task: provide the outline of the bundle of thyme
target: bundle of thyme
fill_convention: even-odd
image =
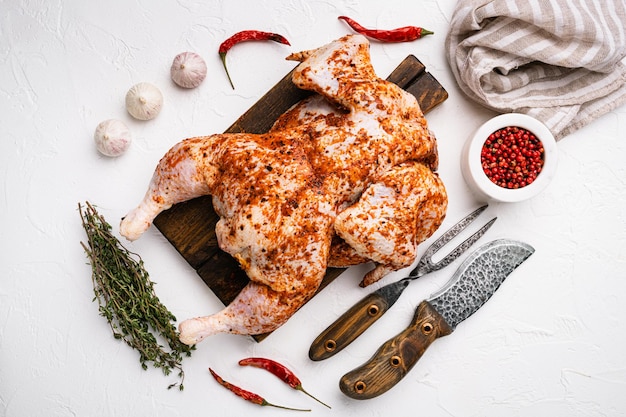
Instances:
[[[128,251],[111,232],[111,227],[88,201],[85,207],[78,203],[83,227],[87,233],[88,244],[80,242],[88,256],[92,269],[92,277],[95,296],[93,301],[98,300],[100,315],[106,318],[116,339],[120,339],[139,352],[141,366],[146,371],[149,362],[156,368],[161,368],[165,375],[169,375],[172,370],[177,369],[180,381],[169,385],[168,389],[177,386],[183,391],[184,373],[182,366],[183,356],[189,356],[194,348],[180,342],[178,332],[174,324],[176,318],[160,301],[156,295],[152,283],[140,257]],[[160,344],[157,337],[166,340],[169,350]]]

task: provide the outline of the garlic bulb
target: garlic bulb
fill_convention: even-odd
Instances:
[[[193,52],[184,52],[179,54],[174,59],[170,71],[172,80],[178,85],[184,88],[194,88],[201,84],[206,77],[207,69],[206,63],[201,56]]]
[[[150,83],[143,82],[135,85],[128,90],[125,100],[126,108],[130,115],[139,120],[148,120],[152,119],[158,115],[161,109],[163,102],[163,98],[162,94],[158,88]]]
[[[112,157],[116,157],[124,153],[130,145],[132,138],[129,130],[125,124],[119,120],[113,119],[102,121],[97,127],[94,134],[94,138],[98,151],[104,155]]]

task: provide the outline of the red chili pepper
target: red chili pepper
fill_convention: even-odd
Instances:
[[[268,371],[279,378],[293,388],[302,392],[330,409],[331,407],[318,399],[303,389],[301,382],[292,371],[283,365],[275,361],[266,358],[250,357],[251,358],[246,358],[239,361],[239,365],[244,366],[251,366],[263,369]]]
[[[228,382],[224,380],[210,368],[208,369],[212,375],[219,384],[225,387],[238,396],[248,401],[261,406],[270,406],[278,408],[291,410],[298,411],[312,411],[309,409],[299,409],[293,408],[277,405],[270,403],[263,398],[259,395],[243,389]]]
[[[407,26],[390,30],[380,30],[368,29],[362,26],[351,18],[344,16],[339,16],[338,18],[345,21],[352,29],[361,34],[371,38],[385,42],[406,42],[415,40],[427,35],[433,34],[434,32],[415,26]]]
[[[244,41],[261,40],[269,40],[288,45],[290,45],[289,41],[281,35],[274,33],[266,32],[255,30],[244,30],[233,35],[222,43],[219,48],[218,52],[221,59],[230,83],[234,90],[234,86],[228,71],[226,64],[226,54],[233,46]]]

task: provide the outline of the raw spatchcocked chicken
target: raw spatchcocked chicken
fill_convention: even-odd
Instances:
[[[180,325],[180,339],[187,344],[195,344],[210,335],[221,332],[250,335],[270,332],[282,325],[316,292],[329,266],[342,267],[368,262],[376,266],[363,279],[362,285],[369,285],[392,271],[409,266],[414,262],[418,244],[433,234],[443,220],[447,206],[447,196],[443,183],[435,172],[438,162],[436,141],[415,98],[395,85],[377,77],[371,65],[368,41],[361,34],[344,37],[318,49],[292,54],[288,59],[300,61],[292,80],[298,87],[318,93],[296,105],[280,117],[270,131],[264,134],[222,134],[186,139],[173,146],[159,162],[143,201],[122,220],[119,231],[129,240],[135,240],[148,229],[157,215],[174,204],[203,195],[211,195],[215,211],[220,217],[215,229],[220,248],[234,257],[251,281],[227,307],[213,315],[185,320]]]

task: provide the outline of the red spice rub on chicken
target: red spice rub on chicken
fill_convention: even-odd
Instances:
[[[183,140],[170,149],[158,164],[143,202],[123,219],[120,228],[122,235],[133,241],[149,228],[155,216],[174,204],[203,195],[212,195],[215,211],[220,217],[215,229],[220,248],[234,257],[252,280],[225,309],[213,315],[186,320],[180,324],[181,341],[192,345],[212,334],[223,332],[251,335],[273,331],[288,320],[317,290],[328,266],[344,266],[373,261],[377,267],[364,278],[362,285],[373,283],[389,272],[411,265],[415,258],[417,245],[434,233],[444,219],[448,199],[443,184],[435,172],[438,163],[435,137],[431,133],[415,98],[395,85],[377,77],[371,65],[368,40],[360,35],[350,35],[317,49],[294,54],[287,59],[301,61],[292,79],[297,86],[319,93],[286,111],[267,134],[220,134]]]

